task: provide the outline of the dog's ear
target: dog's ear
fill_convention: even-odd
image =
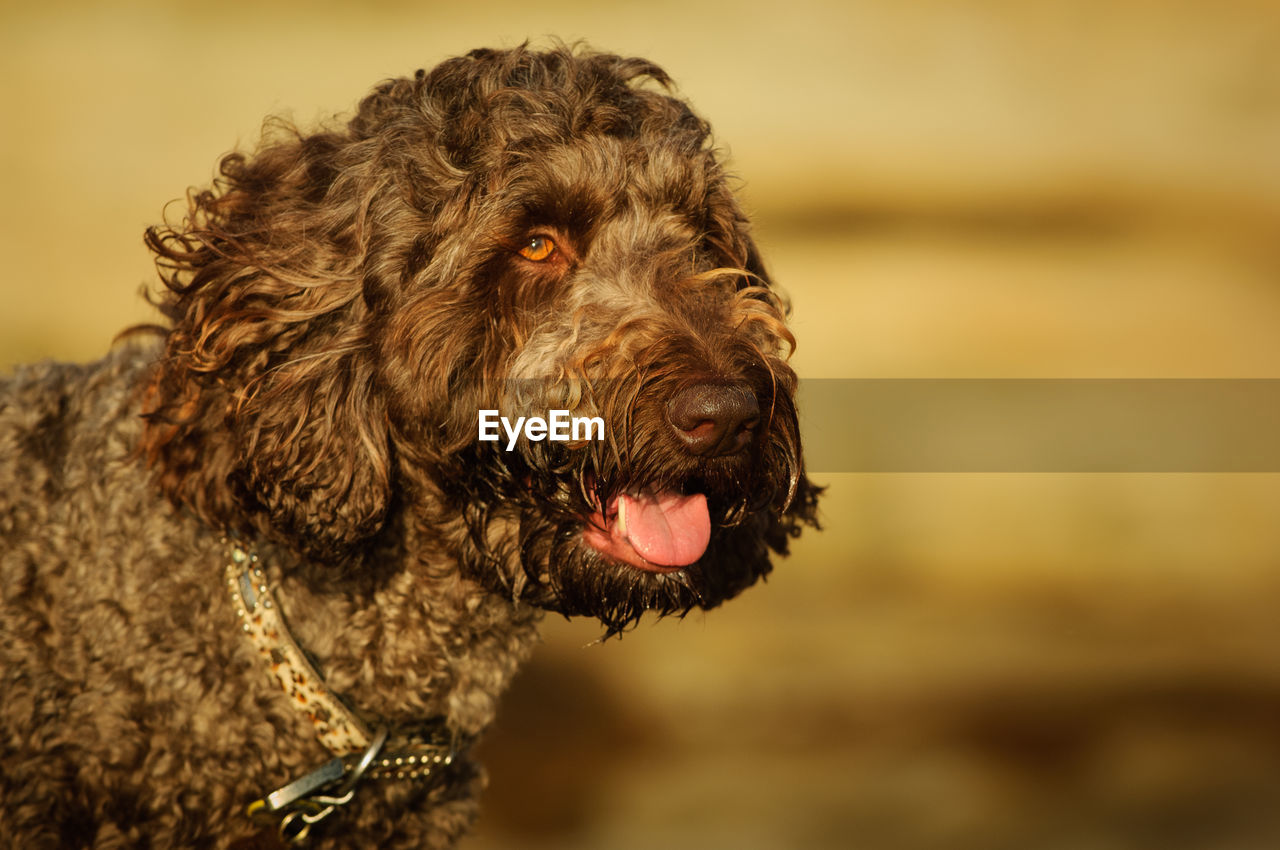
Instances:
[[[265,511],[273,533],[282,534],[304,550],[320,556],[339,556],[346,547],[375,533],[384,522],[390,499],[390,457],[385,411],[370,362],[361,352],[344,352],[341,341],[321,341],[323,351],[295,355],[253,379],[261,385],[227,418],[238,453],[228,480],[244,509]]]
[[[217,526],[268,534],[321,558],[336,559],[352,544],[378,531],[386,517],[390,495],[391,461],[388,431],[369,339],[371,319],[362,291],[361,210],[367,214],[369,200],[357,184],[341,185],[343,170],[335,169],[328,140],[315,136],[277,142],[251,159],[237,154],[224,158],[219,186],[191,196],[187,218],[179,226],[151,228],[146,235],[167,289],[156,304],[171,321],[164,352],[145,391],[143,449],[168,495]]]
[[[743,267],[753,275],[757,284],[772,287],[772,279],[767,270],[755,241],[744,225],[739,228],[739,238],[744,246],[745,260]]]
[[[728,186],[725,178],[721,176],[710,187],[705,207],[707,219],[703,224],[707,245],[715,254],[719,263],[726,267],[745,270],[751,274],[742,276],[740,287],[761,287],[772,289],[772,279],[766,267],[751,230],[750,221],[742,209]],[[711,167],[718,170],[718,166]]]

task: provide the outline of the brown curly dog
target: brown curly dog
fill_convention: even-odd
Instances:
[[[191,194],[184,221],[147,232],[165,287],[156,300],[167,324],[136,333],[98,364],[25,367],[0,387],[0,837],[12,848],[251,848],[307,842],[319,847],[449,847],[471,823],[482,778],[467,750],[494,717],[498,697],[532,646],[541,611],[596,617],[612,635],[643,616],[714,607],[753,583],[815,513],[816,492],[804,475],[789,357],[794,342],[702,120],[670,94],[667,74],[646,60],[560,48],[479,51],[375,88],[346,126],[307,134],[277,124],[255,155],[228,154],[212,189]]]

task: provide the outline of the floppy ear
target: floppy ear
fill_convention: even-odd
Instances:
[[[746,270],[751,275],[742,277],[739,283],[740,289],[754,286],[772,289],[773,283],[751,232],[750,222],[727,185],[726,178],[718,174],[709,189],[706,203],[707,219],[704,224],[706,242],[723,266]],[[786,310],[786,300],[779,298],[781,307]],[[774,297],[779,297],[775,291]]]
[[[144,448],[159,473],[162,486],[175,501],[189,505],[215,525],[267,533],[321,558],[336,557],[349,545],[376,532],[387,515],[390,489],[390,456],[385,414],[367,352],[343,319],[321,314],[292,328],[281,324],[269,329],[260,307],[251,336],[274,336],[268,349],[245,338],[240,298],[188,305],[193,321],[180,323],[169,333],[166,352],[147,390]]]
[[[744,246],[745,258],[744,268],[755,276],[757,284],[772,287],[772,280],[766,269],[758,248],[754,240],[746,228],[745,223],[739,226],[739,238]]]
[[[364,247],[347,234],[369,208],[369,196],[337,175],[359,172],[334,168],[332,139],[316,136],[275,143],[251,159],[232,154],[222,162],[223,181],[213,190],[193,195],[183,226],[152,228],[146,236],[167,289],[157,306],[172,321],[163,352],[145,392],[143,449],[168,495],[218,527],[268,534],[323,559],[335,559],[352,544],[376,532],[386,517],[390,496],[391,458],[386,420],[369,339],[373,319],[363,297],[361,275]]]
[[[364,354],[319,352],[299,355],[255,378],[262,386],[228,418],[237,454],[228,479],[243,507],[248,511],[262,510],[270,520],[271,530],[290,538],[303,549],[317,555],[334,554],[379,530],[385,518],[390,498],[390,463],[385,409],[374,385],[372,370]]]

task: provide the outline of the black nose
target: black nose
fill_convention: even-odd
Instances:
[[[676,434],[690,452],[696,455],[713,457],[735,454],[745,449],[752,439],[759,422],[759,405],[755,395],[744,385],[736,383],[698,383],[680,390],[668,401],[667,416]]]

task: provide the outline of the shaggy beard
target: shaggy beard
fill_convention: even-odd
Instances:
[[[521,440],[510,453],[492,444],[473,443],[455,457],[457,475],[447,477],[470,534],[462,562],[469,575],[499,594],[568,616],[590,616],[600,621],[610,637],[631,627],[646,613],[683,616],[694,608],[711,609],[745,589],[770,570],[769,551],[786,551],[778,530],[803,478],[799,432],[790,373],[781,363],[771,369],[757,367],[740,369],[768,415],[754,442],[747,450],[724,456],[697,456],[676,441],[663,406],[648,400],[670,398],[681,385],[661,370],[646,383],[594,396],[590,407],[616,426],[605,438],[570,447],[561,442]],[[643,569],[609,556],[583,538],[587,527],[611,523],[621,495],[657,494],[705,495],[712,530],[706,549],[694,563],[657,570]],[[486,407],[539,411],[571,405],[538,383],[510,382],[504,402]]]
[[[641,479],[608,463],[607,455],[572,452],[552,443],[539,443],[503,458],[501,476],[494,476],[494,463],[480,464],[489,480],[504,479],[503,495],[474,502],[464,512],[470,532],[470,556],[462,559],[468,573],[495,592],[567,616],[590,616],[600,621],[609,637],[633,627],[644,614],[683,616],[694,608],[711,609],[739,593],[770,571],[771,530],[786,507],[798,472],[794,420],[774,433],[758,448],[757,465],[735,457],[704,463],[694,471],[678,467]],[[708,548],[696,562],[670,571],[651,572],[608,558],[583,539],[590,517],[620,494],[657,488],[706,494],[713,528]]]

